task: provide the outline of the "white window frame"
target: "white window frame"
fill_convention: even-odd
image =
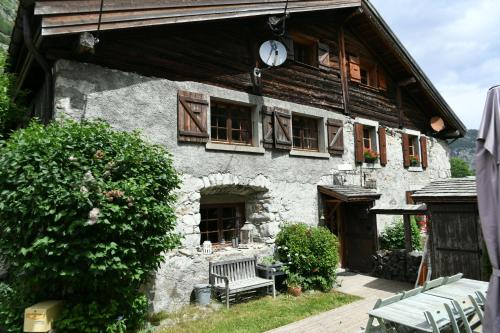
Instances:
[[[364,126],[371,127],[372,131],[371,135],[372,137],[372,141],[375,145],[376,150],[375,150],[379,155],[380,153],[380,146],[378,134],[379,124],[378,122],[373,120],[362,118],[356,117],[355,119],[355,123],[358,123],[363,125]],[[362,164],[362,168],[369,169],[377,169],[382,168],[382,167],[380,163],[380,158],[374,163],[369,163],[363,162]],[[363,143],[363,148],[364,146],[364,141]]]
[[[422,162],[422,153],[421,148],[420,139],[422,135],[420,131],[408,129],[403,129],[403,133],[412,136],[416,137],[418,153],[419,160],[420,162],[420,166],[412,166],[408,167],[408,171],[413,172],[422,172],[424,171],[421,164]]]
[[[265,150],[263,146],[260,145],[262,134],[261,128],[262,124],[258,106],[247,102],[232,99],[222,98],[216,96],[210,95],[210,99],[207,114],[207,120],[209,135],[209,140],[205,145],[206,150],[216,150],[247,153],[264,154]],[[212,141],[211,124],[211,109],[212,101],[220,102],[248,107],[251,109],[252,137],[252,144],[250,145],[234,144]]]

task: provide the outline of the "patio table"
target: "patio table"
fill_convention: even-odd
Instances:
[[[488,288],[488,283],[486,282],[468,279],[461,279],[455,282],[428,290],[422,293],[370,311],[369,315],[373,317],[397,324],[423,332],[434,332],[423,312],[428,311],[433,315],[439,329],[443,328],[449,325],[450,321],[444,306],[445,302],[453,308],[451,301],[455,300],[462,304],[462,308],[466,316],[471,315],[475,311],[471,303],[468,299],[468,295],[473,295],[477,291],[485,293]],[[457,319],[459,318],[457,313]]]
[[[373,317],[404,326],[423,332],[434,332],[431,326],[428,322],[424,313],[426,311],[431,312],[439,328],[442,328],[449,325],[450,321],[447,313],[444,307],[444,303],[448,303],[452,307],[451,300],[444,299],[440,297],[422,293],[370,311],[369,315]]]

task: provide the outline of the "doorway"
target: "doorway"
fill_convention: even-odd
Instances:
[[[355,202],[351,203],[328,199],[324,201],[326,214],[325,219],[325,226],[339,239],[339,254],[341,267],[353,271],[368,273],[373,270],[373,264],[371,258],[378,248],[377,232],[376,215],[368,213],[373,204],[372,202]]]

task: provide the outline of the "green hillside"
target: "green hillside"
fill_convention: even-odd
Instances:
[[[0,3],[0,49],[6,49],[8,46],[11,33],[12,29],[13,22],[15,18],[17,9],[17,0],[1,0]]]
[[[451,152],[451,156],[460,158],[466,161],[470,165],[473,170],[475,169],[475,165],[474,161],[476,146],[476,139],[478,134],[478,130],[470,129],[467,133],[465,137],[457,140],[450,145]]]

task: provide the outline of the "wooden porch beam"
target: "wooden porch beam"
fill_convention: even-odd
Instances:
[[[404,215],[403,217],[404,221],[404,225],[405,243],[405,249],[407,253],[411,252],[412,250],[412,236],[411,229],[410,216],[408,215]]]

